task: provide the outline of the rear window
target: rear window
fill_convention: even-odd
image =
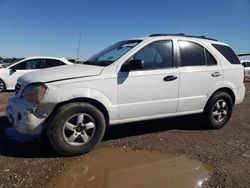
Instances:
[[[209,51],[202,46],[196,43],[188,41],[178,41],[180,51],[182,66],[193,66],[212,65],[217,65],[217,61],[215,59],[210,53]]]
[[[64,65],[65,64],[60,61],[55,59],[45,59],[45,63],[44,68],[48,68],[58,66]]]
[[[198,44],[194,43],[195,42],[185,41],[178,41],[180,51],[182,66],[197,66],[206,65],[206,61],[204,52],[204,48]]]
[[[212,53],[208,52],[205,48],[205,53],[207,65],[217,65],[217,61],[215,59],[211,54]]]
[[[216,44],[212,44],[212,46],[216,48],[231,64],[240,64],[240,62],[237,56],[232,49],[228,46],[220,45]]]
[[[244,67],[250,67],[250,62],[244,62],[242,63]]]

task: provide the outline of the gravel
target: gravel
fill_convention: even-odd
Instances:
[[[211,173],[209,180],[205,183],[204,187],[250,187],[250,91],[250,84],[247,82],[246,98],[242,104],[235,106],[232,118],[228,124],[223,128],[218,130],[213,130],[207,129],[197,115],[142,122],[138,123],[125,124],[108,128],[102,142],[97,146],[98,148],[115,147],[127,147],[136,150],[152,150],[183,155],[187,157],[201,161],[210,169]],[[0,100],[0,188],[7,187],[46,187],[49,182],[63,170],[67,170],[67,166],[70,165],[71,161],[83,157],[61,157],[53,150],[47,141],[39,137],[28,137],[25,135],[21,135],[11,128],[4,113],[7,98],[10,93],[0,93]]]

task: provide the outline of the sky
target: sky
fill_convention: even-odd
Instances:
[[[77,49],[80,32],[82,32],[79,53],[79,57],[83,58],[87,58],[111,44],[121,40],[136,37],[147,36],[153,33],[184,33],[192,35],[204,35],[227,43],[234,49],[236,53],[250,53],[250,0],[182,0],[175,0],[171,1],[165,0],[108,0],[102,1],[90,0],[0,0],[0,57],[22,57],[43,55],[73,58],[77,57]]]

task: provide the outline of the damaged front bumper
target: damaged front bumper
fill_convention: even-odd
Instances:
[[[15,128],[18,132],[25,134],[36,135],[40,135],[42,132],[43,128],[46,118],[47,117],[40,114],[39,115],[38,105],[27,101],[20,98],[14,94],[9,97],[8,104],[6,110],[6,114],[10,122]]]

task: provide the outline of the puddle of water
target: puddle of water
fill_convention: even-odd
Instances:
[[[76,188],[80,187],[89,188],[153,188],[177,188],[182,187],[189,188],[201,187],[203,182],[207,180],[209,176],[209,171],[205,168],[201,162],[188,159],[183,156],[179,156],[164,154],[159,152],[139,151],[135,151],[128,149],[111,148],[113,149],[104,149],[98,150],[86,155],[82,159],[77,159],[58,177],[53,182],[53,187],[58,188]]]
[[[5,129],[5,135],[9,138],[15,141],[21,142],[22,143],[29,142],[33,141],[38,138],[38,136],[28,135],[22,134],[15,130],[15,128],[11,127],[9,127]]]

